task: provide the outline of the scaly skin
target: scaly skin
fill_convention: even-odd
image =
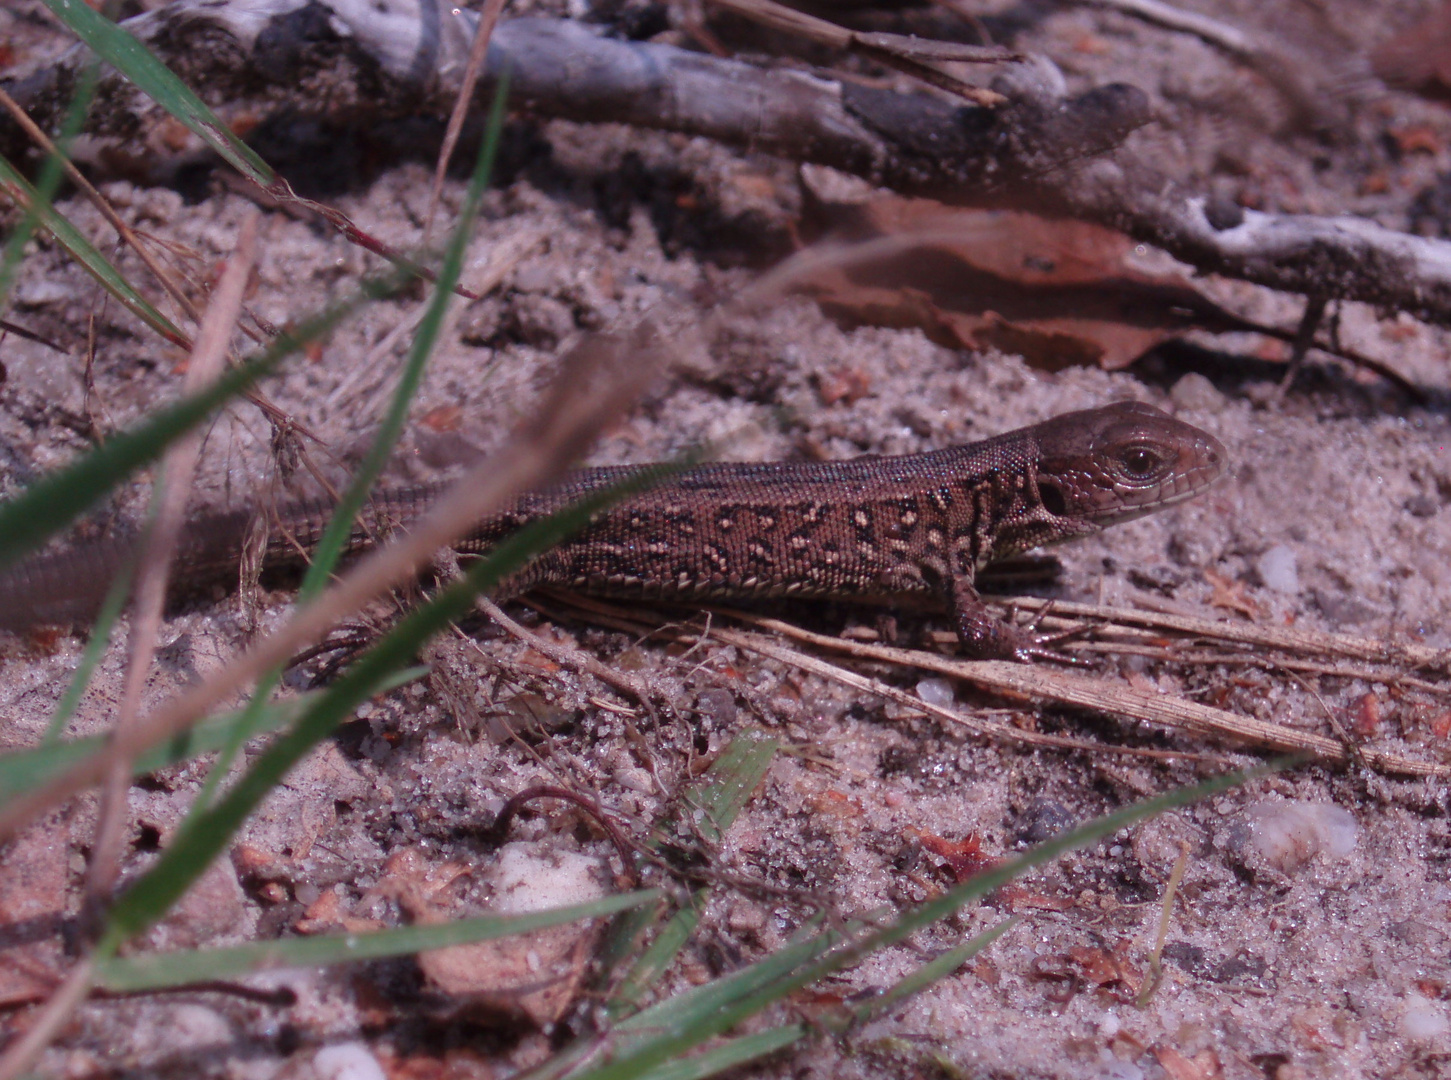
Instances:
[[[990,561],[1030,548],[1069,539],[1176,504],[1200,492],[1221,475],[1228,457],[1216,439],[1145,404],[1122,403],[1066,415],[976,443],[927,453],[820,463],[711,464],[678,471],[604,510],[576,536],[541,556],[508,585],[510,594],[547,584],[601,595],[701,600],[806,597],[884,601],[911,596],[941,601],[953,612],[964,653],[977,657],[1028,660],[1057,654],[1043,642],[992,617],[974,590],[975,574]],[[130,550],[122,543],[46,556],[0,578],[0,626],[71,620],[97,605],[107,582]],[[616,484],[650,466],[583,469],[548,490],[523,494],[509,510],[487,519],[455,546],[460,553],[484,553],[506,534],[587,494]],[[236,569],[251,515],[241,512],[198,520],[186,529],[173,574],[184,584]],[[285,505],[274,514],[263,563],[295,561],[319,539],[331,508],[322,501]],[[376,536],[417,519],[446,487],[430,485],[377,493],[354,536],[353,549],[368,547]]]

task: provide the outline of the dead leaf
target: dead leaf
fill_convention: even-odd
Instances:
[[[994,866],[997,860],[983,853],[981,839],[977,834],[970,834],[960,841],[951,841],[931,833],[910,827],[906,832],[920,843],[923,848],[946,861],[955,881],[959,883],[987,868]]]
[[[437,433],[454,432],[458,431],[461,425],[464,410],[458,405],[445,405],[434,408],[423,415],[418,422],[432,431]]]
[[[418,967],[433,986],[475,1010],[522,1018],[541,1028],[558,1021],[578,995],[603,924],[596,920],[547,928],[517,936],[426,951],[418,955]],[[488,881],[494,892],[493,913],[517,914],[599,899],[605,892],[598,879],[598,861],[566,852],[540,852],[533,843],[505,844],[489,870]],[[417,921],[431,923],[475,913],[422,907],[415,911]]]
[[[856,238],[922,235],[925,239],[900,253],[868,263],[830,267],[812,275],[806,288],[830,315],[848,324],[921,328],[931,339],[950,348],[995,348],[1022,355],[1032,366],[1047,370],[1094,364],[1110,370],[1124,367],[1161,342],[1196,327],[1222,331],[1248,329],[1250,325],[1201,294],[1186,277],[1176,271],[1152,272],[1134,264],[1135,241],[1123,234],[1081,221],[1055,220],[1020,212],[950,209],[934,202],[890,197],[864,203],[827,205],[820,213],[829,229]]]
[[[823,404],[830,406],[840,403],[850,406],[869,394],[871,389],[870,375],[856,368],[839,369],[824,376],[820,383],[818,392]]]
[[[1243,582],[1206,568],[1204,572],[1205,579],[1212,585],[1214,590],[1209,602],[1212,607],[1239,612],[1251,620],[1257,620],[1260,616],[1260,610],[1257,604],[1246,595],[1247,585]]]
[[[1433,99],[1444,100],[1451,99],[1451,3],[1444,3],[1424,18],[1383,43],[1371,52],[1371,62],[1374,73],[1392,87],[1414,91]]]

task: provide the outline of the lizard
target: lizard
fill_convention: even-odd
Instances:
[[[1216,438],[1145,403],[1121,402],[1076,412],[970,444],[899,456],[869,456],[837,461],[702,464],[672,472],[597,513],[578,534],[536,557],[499,591],[512,596],[542,585],[617,597],[703,601],[796,597],[871,602],[918,599],[943,605],[952,615],[963,654],[1020,661],[1063,657],[1049,641],[997,619],[975,590],[975,575],[990,562],[1039,546],[1069,540],[1177,504],[1203,491],[1224,472],[1229,457]],[[92,612],[135,543],[121,540],[44,555],[0,575],[0,628],[69,621]],[[453,546],[460,555],[484,554],[506,535],[585,496],[639,477],[647,465],[579,469],[554,485],[518,495],[512,505],[480,522]],[[238,569],[253,513],[241,510],[198,518],[183,531],[172,570],[177,581],[190,585]],[[296,562],[317,544],[332,512],[328,500],[312,499],[285,504],[272,512],[262,566]],[[375,492],[357,523],[350,547],[359,551],[393,528],[415,521],[448,487],[440,482]]]

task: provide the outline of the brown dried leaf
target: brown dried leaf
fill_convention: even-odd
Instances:
[[[1111,370],[1126,366],[1156,344],[1197,326],[1213,330],[1246,329],[1248,325],[1198,292],[1187,278],[1176,272],[1154,273],[1132,264],[1135,242],[1125,235],[1081,221],[1055,220],[1017,212],[949,209],[930,201],[887,197],[860,204],[830,204],[821,209],[827,226],[854,239],[921,235],[921,243],[904,244],[902,252],[867,263],[833,266],[810,275],[806,288],[831,315],[847,323],[920,328],[935,341],[952,348],[994,348],[1023,355],[1032,366],[1049,371],[1092,363]]]
[[[1204,576],[1214,589],[1209,602],[1212,607],[1237,612],[1254,621],[1259,619],[1261,614],[1259,606],[1248,595],[1246,583],[1227,576],[1211,569],[1205,568]]]
[[[460,1001],[472,1011],[522,1018],[541,1028],[558,1021],[578,994],[603,925],[597,920],[551,927],[516,936],[425,951],[418,955],[417,965],[434,988]],[[598,864],[584,856],[536,850],[530,843],[505,845],[489,872],[488,881],[494,891],[493,911],[502,914],[518,914],[597,899],[606,892],[598,880]],[[431,897],[412,911],[417,922],[434,923],[475,913],[447,903],[441,887],[451,874],[415,864],[405,871],[414,882],[414,903],[418,902],[419,885],[425,878],[434,888]]]
[[[1424,18],[1371,51],[1371,63],[1375,74],[1390,86],[1415,91],[1429,98],[1441,100],[1451,99],[1451,3],[1443,3]]]
[[[1223,1069],[1218,1057],[1212,1050],[1205,1050],[1191,1059],[1187,1057],[1175,1048],[1167,1045],[1161,1045],[1154,1048],[1154,1055],[1170,1080],[1220,1080],[1223,1076]]]

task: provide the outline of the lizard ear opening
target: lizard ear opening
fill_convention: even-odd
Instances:
[[[1054,516],[1064,516],[1067,511],[1066,499],[1061,489],[1055,484],[1039,480],[1038,491],[1041,504],[1048,513]]]

